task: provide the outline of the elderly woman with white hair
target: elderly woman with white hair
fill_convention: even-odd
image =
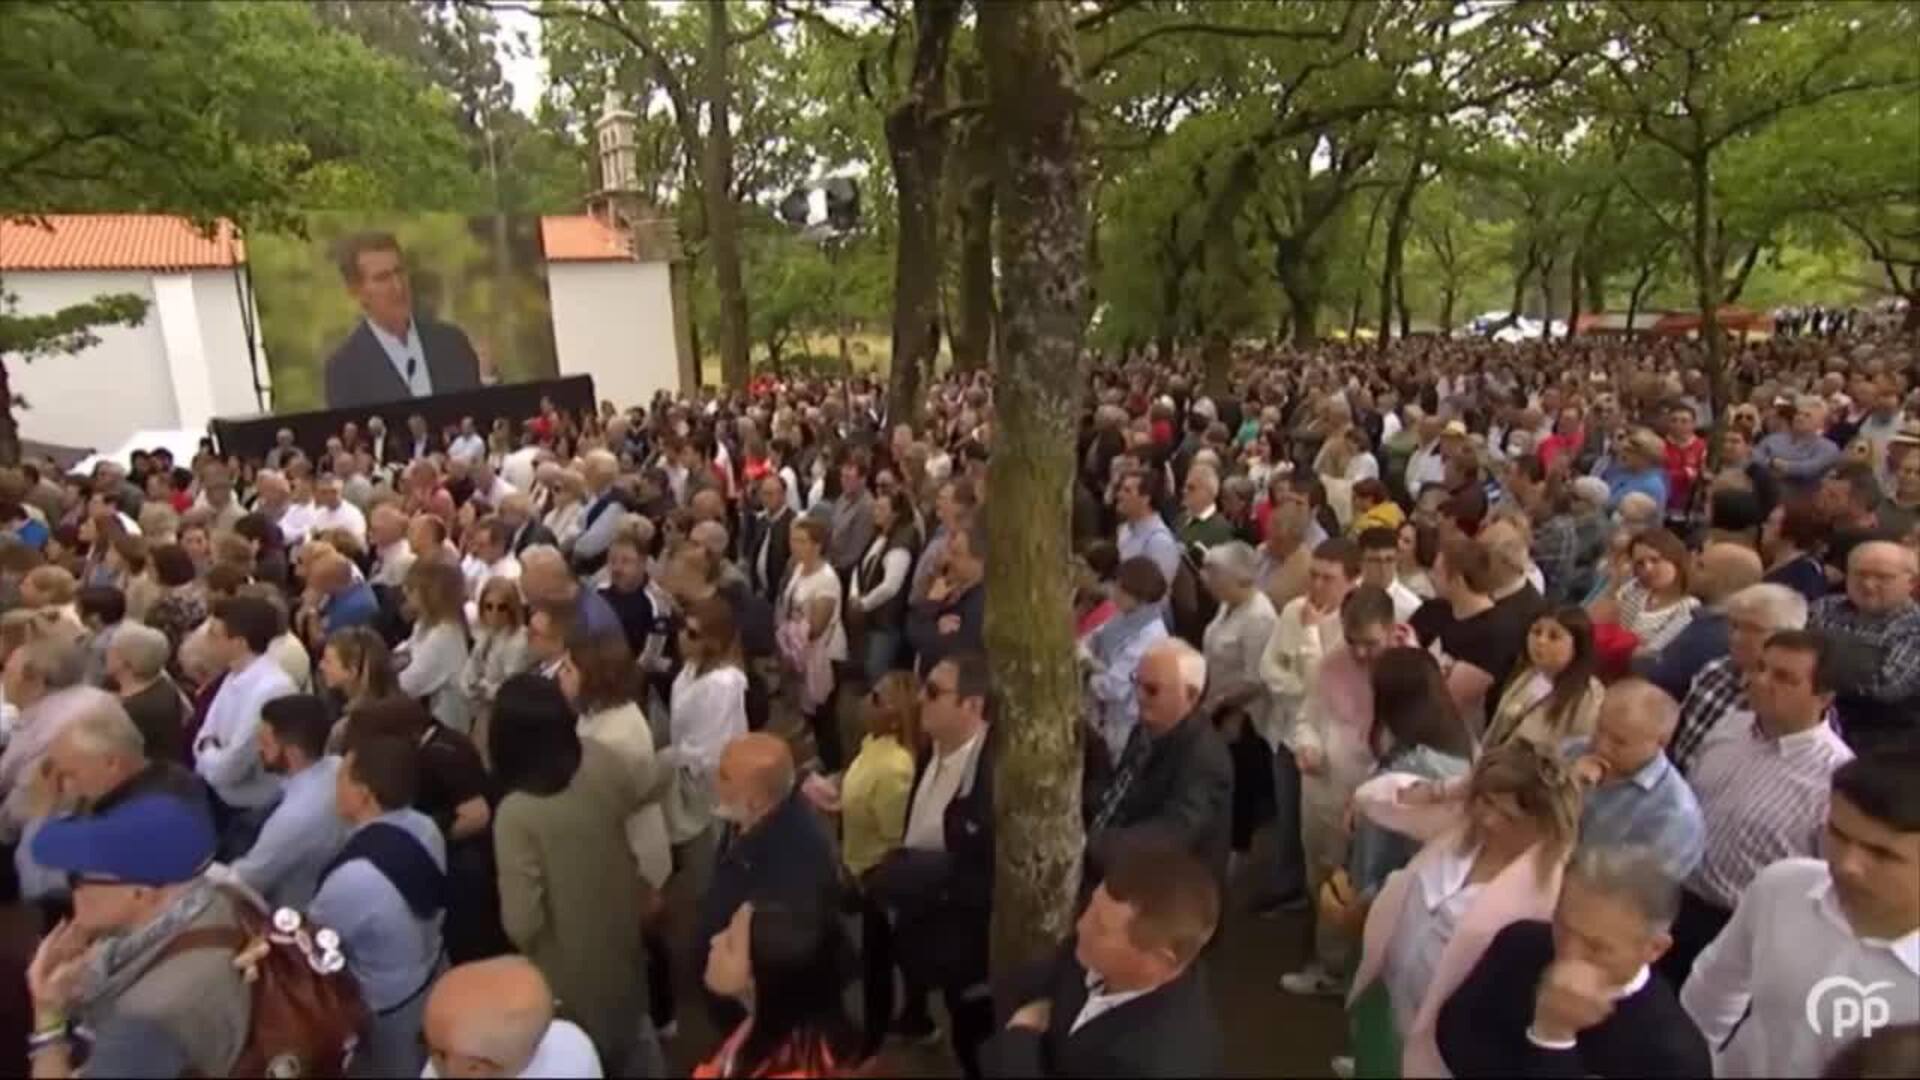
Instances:
[[[537,483],[547,496],[541,524],[553,534],[556,545],[564,551],[569,549],[583,526],[586,509],[585,497],[586,493],[585,481],[578,471],[561,467],[556,464],[540,465],[536,472]]]
[[[1271,812],[1272,750],[1249,720],[1266,716],[1269,694],[1261,675],[1261,660],[1278,624],[1278,616],[1266,594],[1258,586],[1258,557],[1251,547],[1238,541],[1213,547],[1206,556],[1203,575],[1207,589],[1220,606],[1203,635],[1203,648],[1211,678],[1198,709],[1219,728],[1232,753],[1234,769],[1232,852],[1244,857],[1258,823]]]

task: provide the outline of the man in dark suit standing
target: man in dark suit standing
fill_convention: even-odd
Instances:
[[[1075,936],[1049,968],[1037,996],[1019,1009],[982,1051],[986,1075],[993,1077],[1203,1077],[1220,1075],[1224,1068],[1224,1039],[1198,958],[1218,925],[1221,895],[1211,870],[1178,846],[1145,840],[1121,849],[1077,923]]]
[[[1196,711],[1206,683],[1205,657],[1181,640],[1170,638],[1151,647],[1140,661],[1135,678],[1139,720],[1093,810],[1088,829],[1086,882],[1097,883],[1119,849],[1142,836],[1158,837],[1183,848],[1214,870],[1217,884],[1225,885],[1229,844],[1233,770],[1229,753],[1208,717]]]
[[[551,530],[534,518],[531,496],[523,492],[516,491],[503,498],[496,510],[496,515],[512,529],[509,552],[516,557],[532,546],[540,545],[558,547],[557,540]]]
[[[979,1047],[993,1032],[992,998],[987,983],[994,873],[993,783],[996,745],[985,709],[992,678],[984,656],[969,652],[940,661],[927,675],[922,694],[921,725],[931,747],[919,755],[903,840],[869,875],[868,890],[894,918],[895,951],[910,994],[900,1028],[910,1034],[932,1030],[922,1009],[925,990],[941,991],[951,1022],[953,1047],[965,1077],[980,1077]]]
[[[770,473],[759,480],[757,488],[760,509],[745,518],[741,548],[749,581],[755,591],[771,602],[775,600],[783,584],[790,557],[790,536],[794,515],[788,503],[785,480],[776,473]]]
[[[1439,1014],[1435,1038],[1448,1068],[1459,1076],[1594,1077],[1692,1077],[1713,1074],[1708,1044],[1670,986],[1650,968],[1671,943],[1669,929],[1679,907],[1679,891],[1656,852],[1631,845],[1581,848],[1569,864],[1552,923],[1520,920],[1496,935],[1474,969],[1447,1000]]]
[[[405,260],[397,241],[390,233],[372,232],[350,236],[340,247],[339,265],[345,285],[360,306],[365,316],[328,359],[325,375],[328,408],[355,408],[479,387],[478,359],[466,334],[458,326],[421,318],[415,313]]]

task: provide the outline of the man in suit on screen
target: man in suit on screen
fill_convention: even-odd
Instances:
[[[345,285],[360,305],[365,316],[333,353],[326,366],[326,396],[329,409],[352,408],[475,388],[480,385],[478,360],[466,333],[456,326],[420,317],[414,310],[405,258],[393,234],[373,232],[351,235],[339,249],[339,265]]]

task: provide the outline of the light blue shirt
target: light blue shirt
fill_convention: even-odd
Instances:
[[[407,383],[414,397],[430,396],[433,392],[431,379],[416,322],[410,319],[404,340],[387,332],[369,318],[366,323],[402,381]],[[409,374],[409,361],[413,372]]]
[[[1586,794],[1579,830],[1580,842],[1598,845],[1637,845],[1653,851],[1675,882],[1685,882],[1703,857],[1706,845],[1706,827],[1695,793],[1663,751],[1630,777],[1610,778]],[[1577,738],[1564,743],[1563,756],[1570,762],[1587,752],[1589,739]]]
[[[217,692],[194,745],[195,769],[229,807],[254,808],[268,806],[281,792],[281,778],[267,773],[260,763],[257,740],[261,709],[266,702],[295,693],[294,685],[271,655],[258,655],[241,671],[229,674]]]
[[[287,779],[282,799],[265,823],[253,847],[231,866],[235,875],[267,900],[270,906],[305,909],[314,896],[321,872],[340,849],[347,835],[346,825],[336,814],[335,785],[341,758],[329,755]]]
[[[424,919],[415,915],[398,889],[367,859],[354,859],[339,867],[323,881],[307,912],[312,921],[339,933],[343,951],[368,1007],[375,1013],[388,1011],[410,1000],[434,974],[441,956],[443,912]],[[446,866],[445,842],[435,822],[416,810],[404,809],[387,812],[367,824],[384,823],[400,827],[420,841],[443,872]]]

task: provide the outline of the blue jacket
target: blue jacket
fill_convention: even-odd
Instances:
[[[1730,647],[1729,630],[1725,614],[1702,610],[1681,632],[1656,654],[1636,658],[1632,665],[1634,672],[1664,690],[1677,702],[1684,699],[1694,676],[1710,661],[1727,655]]]
[[[356,581],[345,590],[328,598],[323,619],[324,630],[329,635],[348,627],[375,625],[380,616],[380,607],[378,599],[369,583],[364,580]]]

